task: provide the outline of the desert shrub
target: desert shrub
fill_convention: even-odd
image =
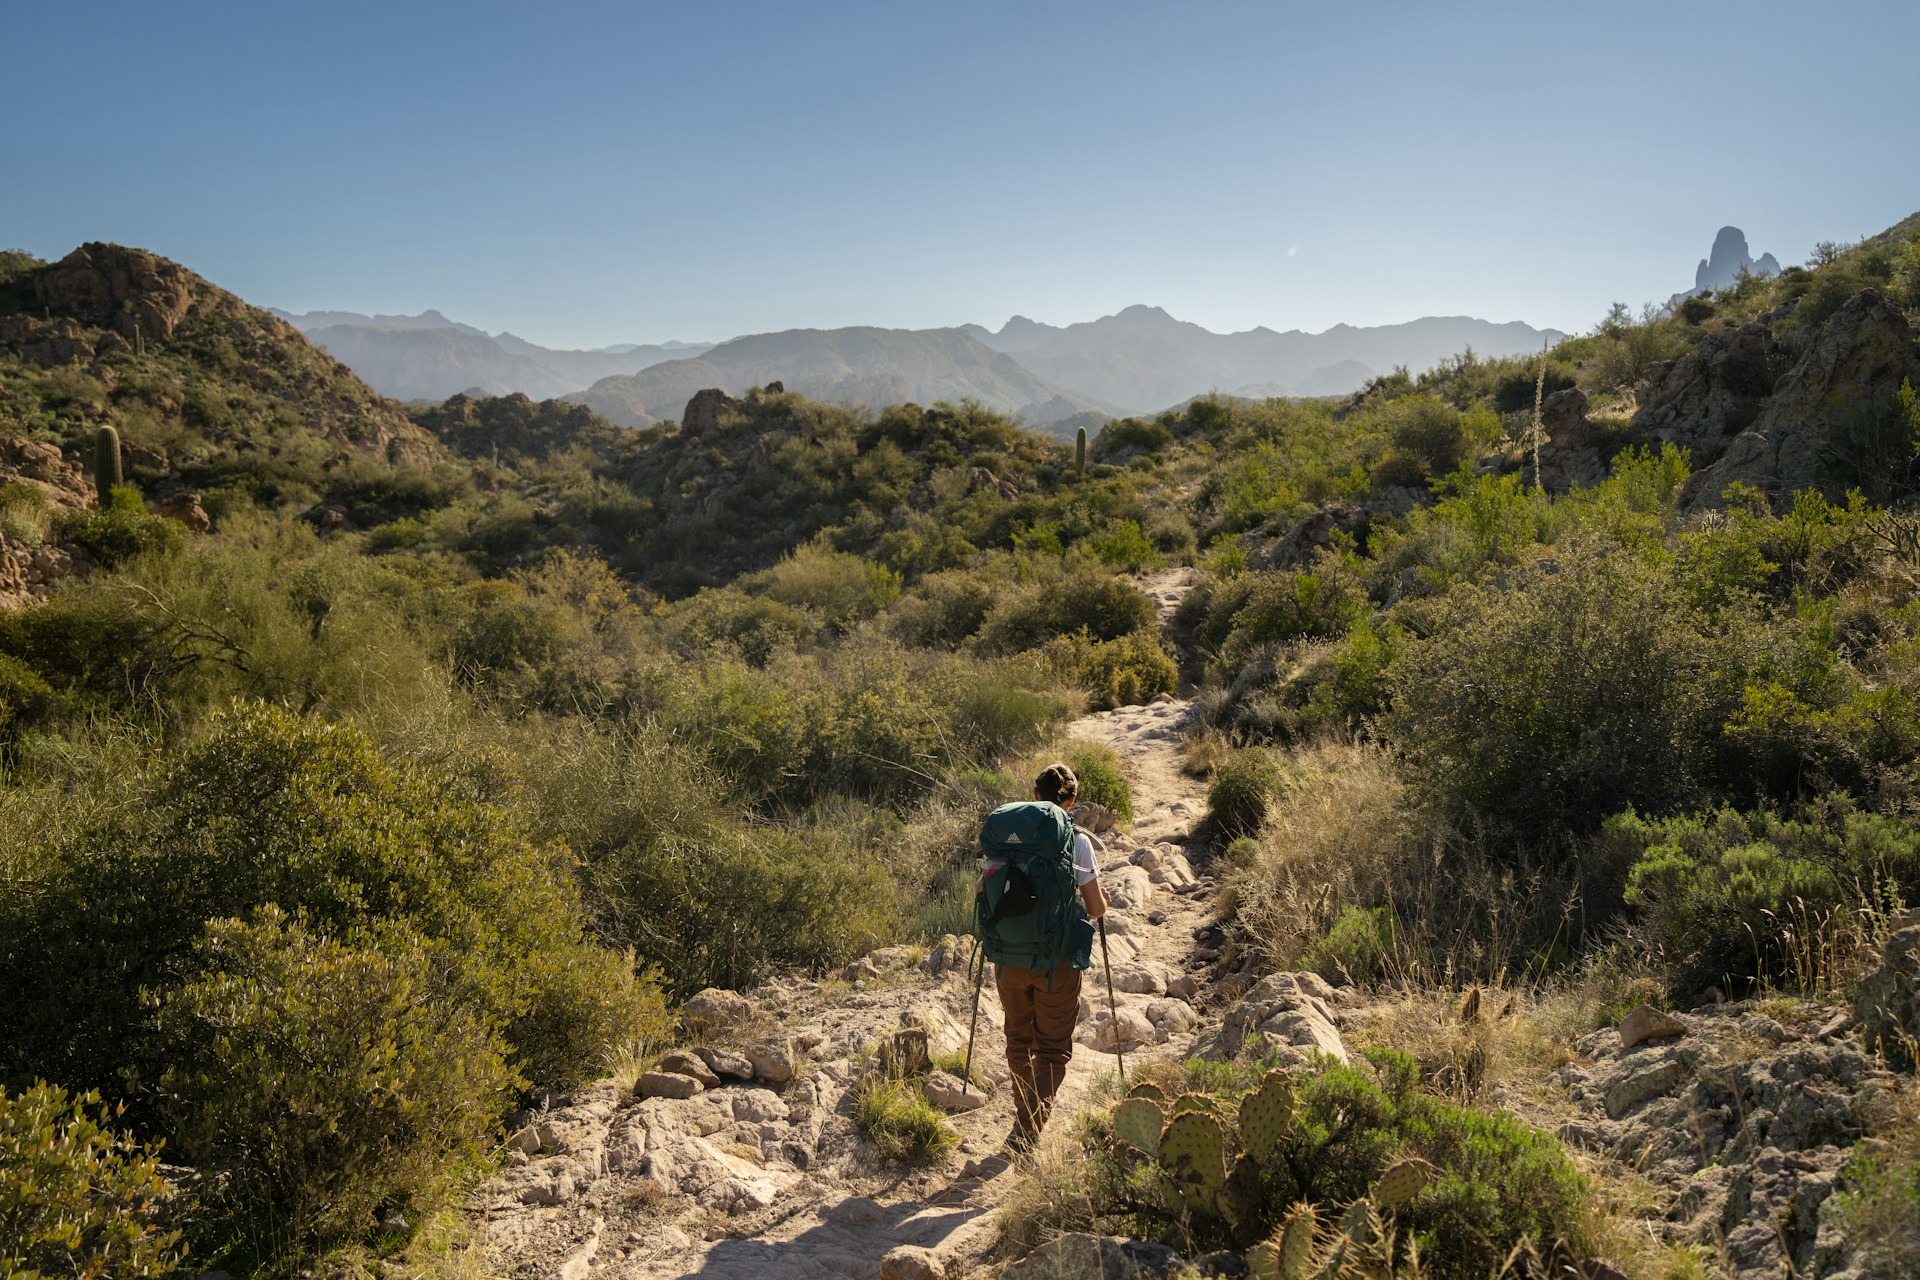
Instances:
[[[471,761],[463,772],[384,759],[362,731],[260,706],[240,706],[215,718],[209,732],[136,789],[137,803],[105,810],[57,836],[63,873],[26,929],[0,943],[0,1011],[12,1029],[3,1069],[15,1076],[36,1072],[79,1083],[108,1083],[130,1069],[151,1080],[165,1056],[145,1029],[150,1003],[191,978],[204,925],[277,904],[313,933],[348,939],[356,930],[405,929],[428,947],[473,1016],[505,1038],[515,1026],[540,1033],[523,1045],[508,1039],[509,1066],[564,1082],[596,1067],[610,1031],[638,1020],[641,999],[631,984],[612,983],[590,1000],[555,977],[553,967],[579,962],[603,985],[617,967],[596,958],[578,924],[582,912],[559,848],[535,842],[517,816],[482,793],[488,771]]]
[[[772,569],[744,578],[739,585],[789,606],[810,611],[838,630],[845,630],[854,623],[892,605],[901,593],[901,576],[884,566],[813,543],[796,549]]]
[[[1068,744],[1065,758],[1079,780],[1078,802],[1102,805],[1113,812],[1118,822],[1125,824],[1133,822],[1133,812],[1130,787],[1121,768],[1119,757],[1109,748],[1095,742],[1077,740]]]
[[[1416,462],[1425,476],[1440,476],[1453,472],[1465,458],[1468,443],[1460,412],[1434,396],[1418,395],[1394,402],[1390,436],[1395,449],[1403,456]]]
[[[1161,560],[1160,555],[1137,521],[1130,519],[1118,522],[1105,531],[1090,535],[1081,542],[1102,563],[1119,572],[1138,572],[1157,567]]]
[[[92,1280],[125,1280],[173,1275],[182,1263],[181,1232],[167,1223],[182,1216],[174,1204],[179,1194],[160,1174],[157,1152],[112,1126],[122,1112],[104,1106],[97,1093],[76,1094],[39,1082],[11,1096],[0,1087],[0,1275],[23,1278],[69,1276]]]
[[[533,821],[576,853],[598,934],[658,969],[681,995],[709,986],[742,987],[777,969],[826,967],[871,949],[890,938],[899,918],[896,882],[875,849],[830,844],[810,833],[752,820],[721,778],[685,745],[660,732],[638,728],[621,737],[598,735],[566,740],[528,764],[528,802]]]
[[[1590,1250],[1584,1207],[1588,1186],[1557,1141],[1505,1114],[1489,1115],[1445,1101],[1422,1090],[1418,1064],[1403,1053],[1378,1049],[1367,1054],[1372,1069],[1321,1062],[1312,1072],[1297,1072],[1292,1115],[1271,1158],[1258,1160],[1258,1180],[1243,1189],[1251,1213],[1241,1226],[1181,1202],[1170,1181],[1154,1175],[1154,1163],[1096,1127],[1088,1131],[1089,1175],[1099,1216],[1122,1232],[1169,1240],[1193,1252],[1228,1245],[1244,1248],[1265,1236],[1295,1203],[1313,1203],[1327,1219],[1366,1194],[1390,1163],[1413,1154],[1433,1162],[1439,1176],[1416,1197],[1387,1214],[1402,1243],[1417,1243],[1425,1275],[1474,1280],[1498,1273],[1514,1252],[1530,1245],[1540,1256],[1563,1265],[1578,1263]],[[1257,1071],[1191,1061],[1162,1088],[1211,1092],[1231,1149],[1245,1145],[1232,1118],[1238,1099],[1257,1079]]]
[[[1393,910],[1386,906],[1369,909],[1347,904],[1323,934],[1308,940],[1300,956],[1301,966],[1335,982],[1372,983],[1387,976],[1396,952],[1396,923]]]
[[[1042,666],[1086,693],[1094,710],[1144,704],[1160,693],[1172,693],[1178,685],[1178,669],[1155,635],[1142,631],[1104,642],[1096,641],[1083,632],[1052,639],[1035,652]]]
[[[948,570],[926,576],[888,613],[887,625],[902,642],[920,647],[955,647],[979,632],[1003,585],[976,570]]]
[[[1417,779],[1458,815],[1477,814],[1520,829],[1590,828],[1628,804],[1660,812],[1700,795],[1715,738],[1739,689],[1738,653],[1687,607],[1665,572],[1620,554],[1576,553],[1521,573],[1501,588],[1459,584],[1437,605],[1427,637],[1402,642],[1385,676],[1393,702],[1384,722],[1390,738],[1402,747]]]
[[[1229,840],[1258,832],[1267,817],[1271,800],[1281,777],[1270,753],[1253,747],[1232,752],[1216,768],[1208,790],[1209,818],[1219,836]]]
[[[1625,898],[1638,911],[1640,932],[1677,989],[1690,993],[1709,983],[1779,981],[1819,994],[1844,976],[1874,911],[1920,896],[1920,833],[1902,821],[1860,811],[1845,798],[1831,797],[1784,816],[1763,810],[1746,813],[1725,809],[1712,814],[1653,821],[1628,812],[1609,820],[1605,835],[1641,852],[1629,871]]]
[[[1218,584],[1209,595],[1207,614],[1199,632],[1202,642],[1214,651],[1222,668],[1233,670],[1256,648],[1279,641],[1304,638],[1330,638],[1342,635],[1363,615],[1367,601],[1358,580],[1343,560],[1328,556],[1310,570],[1243,572]]]
[[[62,513],[55,521],[57,536],[84,549],[99,566],[112,568],[145,553],[166,553],[178,550],[185,542],[185,529],[176,521],[148,513],[136,490],[117,488],[108,507]]]
[[[1065,566],[1057,573],[1005,592],[989,612],[980,633],[980,643],[986,652],[1005,654],[1032,649],[1057,636],[1071,636],[1084,630],[1092,640],[1109,641],[1153,626],[1157,617],[1152,601],[1136,587],[1105,570],[1077,562]]]
[[[233,1232],[232,1247],[267,1250],[288,1239],[309,1247],[365,1237],[377,1227],[380,1210],[430,1205],[451,1167],[477,1155],[491,1121],[503,1109],[513,1077],[505,1062],[506,1047],[458,975],[419,940],[391,926],[337,940],[316,935],[271,905],[246,920],[211,921],[191,961],[200,974],[167,996],[156,1021],[168,1049],[168,1065],[159,1082],[162,1110],[181,1156],[195,1165],[223,1168],[227,1175],[213,1199],[201,1234]]]

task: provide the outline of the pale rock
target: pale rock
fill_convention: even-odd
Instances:
[[[789,1106],[776,1094],[764,1088],[747,1088],[727,1091],[733,1116],[736,1120],[758,1124],[787,1121],[791,1113]]]
[[[721,1081],[699,1054],[684,1050],[673,1050],[662,1054],[659,1063],[660,1070],[694,1078],[707,1088],[719,1087]]]
[[[899,1245],[888,1252],[881,1258],[879,1274],[880,1280],[943,1280],[945,1270],[939,1255],[930,1249],[913,1245]]]
[[[1147,1004],[1145,1017],[1168,1038],[1188,1032],[1198,1025],[1198,1016],[1189,1004],[1180,999],[1156,999]]]
[[[1166,984],[1167,994],[1172,997],[1189,1001],[1198,993],[1200,982],[1195,975],[1181,974],[1169,978]]]
[[[1112,966],[1112,979],[1114,988],[1119,992],[1157,995],[1165,993],[1167,988],[1165,967],[1150,962],[1130,961]]]
[[[707,988],[697,993],[682,1006],[681,1019],[690,1027],[706,1030],[722,1029],[744,1021],[752,1015],[752,1003],[739,993],[719,988]]]
[[[1631,1048],[1649,1040],[1677,1037],[1687,1034],[1687,1025],[1672,1015],[1643,1004],[1632,1011],[1619,1023],[1618,1032],[1623,1047]]]
[[[941,1110],[951,1112],[970,1111],[986,1105],[988,1097],[957,1077],[945,1071],[932,1071],[924,1079],[920,1088],[928,1101]]]
[[[1687,1064],[1669,1049],[1652,1058],[1637,1057],[1629,1059],[1602,1083],[1604,1104],[1609,1117],[1617,1120],[1634,1108],[1654,1098],[1671,1093],[1689,1077]]]
[[[530,1156],[539,1152],[542,1142],[537,1128],[530,1125],[521,1128],[509,1137],[507,1144],[509,1148]]]
[[[769,1083],[784,1083],[793,1079],[794,1071],[792,1061],[786,1052],[774,1047],[757,1046],[746,1049],[746,1055],[751,1065],[753,1077]]]
[[[1106,1011],[1097,1014],[1089,1031],[1081,1040],[1100,1052],[1129,1051],[1164,1042],[1167,1034],[1152,1023],[1140,1010],[1130,1007],[1121,1007],[1116,1016]]]
[[[643,1098],[658,1098],[687,1099],[701,1093],[705,1086],[700,1080],[684,1074],[662,1071],[652,1071],[642,1075],[636,1085],[636,1093]]]
[[[749,1058],[738,1052],[702,1046],[694,1051],[717,1077],[725,1077],[737,1080],[751,1080],[755,1074],[753,1064]]]
[[[1158,846],[1146,846],[1138,849],[1133,853],[1130,859],[1131,864],[1151,873],[1160,867],[1162,860],[1162,855]]]
[[[1009,1265],[1000,1272],[1000,1280],[1148,1280],[1177,1273],[1181,1256],[1166,1246],[1112,1237],[1073,1233],[1048,1242],[1024,1258]]]

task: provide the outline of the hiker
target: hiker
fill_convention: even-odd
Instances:
[[[975,914],[987,959],[994,961],[996,989],[1002,1006],[1016,1117],[1006,1145],[1017,1154],[1031,1149],[1045,1123],[1072,1054],[1083,970],[1090,967],[1094,924],[1108,909],[1089,836],[1074,827],[1069,813],[1077,799],[1078,781],[1070,766],[1060,762],[1043,770],[1033,786],[1033,802],[1000,806],[983,827],[981,842],[985,858]]]

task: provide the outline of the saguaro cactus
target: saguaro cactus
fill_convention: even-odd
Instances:
[[[99,506],[104,509],[111,504],[112,490],[123,482],[120,442],[116,430],[111,426],[102,426],[96,431],[94,465],[94,477]]]
[[[1084,473],[1086,465],[1086,459],[1088,438],[1086,429],[1083,425],[1077,429],[1075,452],[1075,463],[1077,471]]]

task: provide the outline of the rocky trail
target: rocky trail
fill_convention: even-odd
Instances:
[[[850,1112],[866,1054],[899,1042],[910,1055],[921,1038],[935,1057],[964,1053],[973,992],[967,973],[971,939],[949,938],[930,948],[892,947],[859,960],[835,980],[778,980],[743,996],[712,992],[688,1005],[701,1042],[670,1056],[634,1089],[611,1079],[547,1100],[514,1134],[507,1171],[477,1192],[489,1273],[581,1280],[590,1275],[650,1280],[687,1276],[752,1278],[963,1275],[985,1261],[997,1238],[994,1211],[1012,1167],[999,1148],[1013,1122],[998,1004],[990,980],[982,991],[973,1064],[990,1085],[984,1096],[948,1073],[935,1073],[928,1093],[943,1102],[962,1142],[944,1161],[915,1168],[878,1159],[855,1128]],[[1103,879],[1113,906],[1106,922],[1119,1015],[1111,1013],[1099,962],[1087,976],[1076,1052],[1047,1137],[1057,1142],[1099,1074],[1116,1070],[1115,1044],[1128,1055],[1187,1051],[1203,1028],[1205,976],[1218,953],[1195,940],[1205,933],[1212,885],[1195,829],[1205,810],[1203,787],[1179,768],[1190,703],[1163,695],[1152,704],[1086,716],[1068,727],[1068,736],[1103,742],[1119,755],[1132,789],[1135,820],[1124,833],[1095,813]],[[1191,571],[1177,570],[1143,583],[1167,620],[1184,593]]]
[[[689,1041],[635,1080],[608,1080],[545,1098],[515,1126],[505,1170],[473,1195],[486,1274],[566,1280],[701,1277],[731,1280],[961,1280],[998,1266],[999,1211],[1018,1172],[1001,1150],[1013,1118],[993,983],[982,991],[973,1064],[986,1090],[934,1069],[924,1088],[961,1137],[957,1149],[926,1165],[892,1163],[876,1155],[853,1121],[859,1082],[879,1057],[955,1059],[967,1048],[972,940],[950,936],[930,947],[887,947],[822,980],[786,978],[743,993],[704,991],[683,1009]],[[1645,1007],[1568,1045],[1557,1070],[1495,1086],[1484,1100],[1558,1136],[1588,1171],[1634,1185],[1659,1205],[1632,1229],[1654,1239],[1712,1250],[1732,1276],[1862,1277],[1832,1213],[1838,1177],[1888,1104],[1893,1078],[1853,1035],[1862,1015],[1843,1009],[1744,1002],[1667,1015]],[[1132,789],[1135,821],[1123,832],[1094,812],[1082,819],[1098,833],[1118,1015],[1110,1011],[1098,954],[1084,984],[1076,1053],[1043,1143],[1069,1142],[1070,1120],[1123,1049],[1129,1066],[1150,1055],[1350,1060],[1345,1038],[1379,1043],[1395,1012],[1446,1022],[1447,998],[1336,989],[1311,973],[1255,975],[1219,952],[1202,785],[1180,767],[1192,703],[1163,695],[1152,704],[1090,715],[1068,726],[1068,736],[1101,742],[1118,754]],[[1020,1274],[1131,1274],[1141,1259],[1095,1237],[1069,1237],[1077,1266],[1045,1249]],[[1920,922],[1889,942],[1885,1001],[1905,1018],[1920,1002]],[[1181,569],[1143,582],[1168,622],[1191,573]]]

